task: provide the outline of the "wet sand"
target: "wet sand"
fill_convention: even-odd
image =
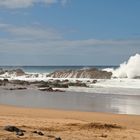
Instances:
[[[34,140],[54,140],[56,136],[57,137],[61,137],[62,140],[105,140],[103,139],[110,140],[139,140],[140,136],[140,116],[136,115],[117,115],[106,113],[83,112],[73,111],[67,111],[57,110],[45,109],[25,108],[10,106],[0,105],[0,139],[5,140],[14,140],[18,139],[29,140],[27,139]],[[25,135],[21,137],[20,138],[16,136],[14,132],[8,132],[4,130],[3,131],[3,127],[7,125],[13,125],[23,129],[26,130]],[[40,136],[31,132],[35,130],[43,132],[45,136]]]
[[[54,109],[73,110],[77,111],[98,112],[103,112],[119,114],[133,114],[140,115],[140,96],[120,95],[105,94],[93,93],[89,93],[79,92],[81,93],[73,92],[54,92],[40,91],[37,89],[16,90],[6,90],[1,88],[0,91],[0,104],[12,105],[17,106],[25,107],[38,108],[49,108]]]

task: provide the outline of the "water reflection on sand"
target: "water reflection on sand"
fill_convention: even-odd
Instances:
[[[107,112],[121,114],[136,114],[140,115],[140,96],[124,95],[116,95],[93,93],[86,93],[66,92],[62,93],[56,92],[57,93],[49,92],[51,93],[39,91],[34,89],[23,90],[19,91],[18,90],[12,91],[0,89],[0,104],[13,105],[27,107],[47,108],[59,109],[74,110],[82,111],[101,112]]]

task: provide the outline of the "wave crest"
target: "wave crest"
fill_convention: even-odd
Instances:
[[[131,79],[136,78],[140,78],[140,54],[136,54],[135,56],[131,56],[128,61],[123,63],[124,64],[120,64],[120,67],[117,69],[112,71],[113,74],[112,77],[123,78],[127,78]]]

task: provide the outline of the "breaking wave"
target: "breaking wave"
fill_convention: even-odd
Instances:
[[[140,78],[140,54],[136,54],[135,56],[131,56],[128,61],[121,64],[120,63],[120,67],[117,69],[112,71],[113,75],[112,75],[113,77],[122,78],[127,78],[131,79],[136,78]]]

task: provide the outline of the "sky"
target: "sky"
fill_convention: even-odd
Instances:
[[[0,0],[0,65],[45,65],[43,66],[52,65],[118,65],[123,62],[127,60],[130,56],[140,52],[140,0]]]

